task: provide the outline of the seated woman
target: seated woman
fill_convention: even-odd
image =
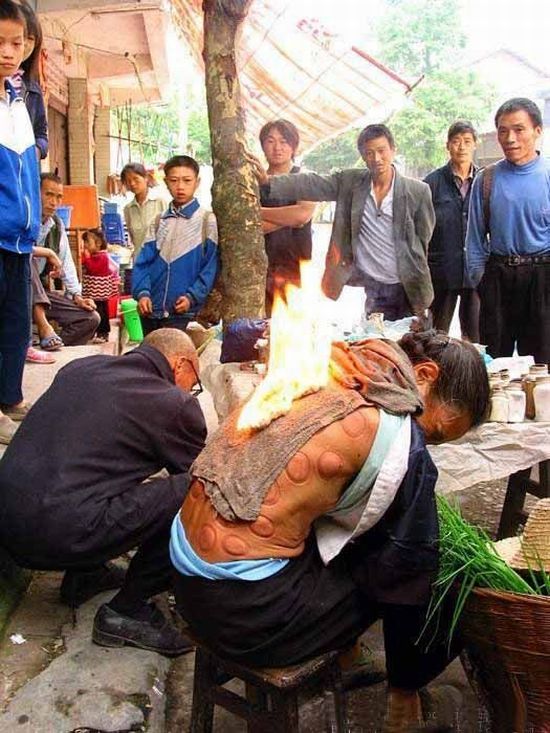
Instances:
[[[240,468],[250,457],[234,460],[229,449],[221,454],[219,468],[212,468],[220,448],[218,436],[231,417],[214,436],[192,468],[195,479],[172,528],[171,559],[179,572],[176,582],[176,604],[194,633],[220,655],[258,666],[290,665],[332,650],[347,650],[376,619],[383,618],[389,696],[385,730],[396,733],[421,720],[418,690],[439,674],[450,660],[445,643],[435,643],[427,650],[415,644],[422,629],[438,564],[438,525],[434,494],[437,472],[425,444],[453,440],[484,419],[489,401],[488,379],[482,359],[472,345],[432,331],[406,334],[398,345],[376,339],[332,347],[336,383],[295,403],[292,411],[238,446],[241,453],[256,442],[265,441],[251,482]],[[317,418],[307,412],[301,422],[299,404],[315,398],[319,406],[331,411],[341,398],[351,400],[339,418],[314,431],[293,453],[286,447]],[[269,480],[266,495],[257,497],[254,485],[273,469],[273,454],[284,469]],[[254,521],[242,521],[257,500],[261,506]],[[239,444],[235,432],[228,426],[228,446]],[[225,470],[227,480],[212,481]]]

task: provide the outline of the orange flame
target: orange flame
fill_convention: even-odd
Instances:
[[[237,423],[238,430],[263,428],[276,418],[290,411],[293,400],[322,388],[328,383],[331,348],[331,328],[329,318],[329,300],[323,295],[320,285],[320,275],[309,261],[301,261],[301,288],[288,284],[285,291],[286,301],[276,295],[273,306],[270,330],[270,350],[267,374],[243,408]]]

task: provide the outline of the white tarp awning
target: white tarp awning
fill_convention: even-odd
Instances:
[[[242,86],[249,132],[255,135],[267,120],[283,117],[295,123],[299,130],[304,151],[354,125],[382,120],[404,103],[410,85],[362,50],[344,41],[312,19],[301,17],[293,3],[283,3],[272,0],[255,0],[243,25],[243,31],[238,48],[239,77]],[[176,21],[183,39],[197,63],[202,67],[203,19],[200,0],[172,0]]]

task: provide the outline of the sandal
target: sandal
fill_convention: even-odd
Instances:
[[[0,444],[8,445],[15,434],[16,430],[17,432],[18,425],[7,416],[2,414],[0,417]]]
[[[47,353],[38,350],[33,347],[29,347],[26,354],[26,362],[30,363],[45,364],[51,364],[56,362],[55,358]]]
[[[40,339],[40,347],[45,351],[56,351],[61,349],[64,345],[62,340],[57,334],[53,333]]]
[[[31,406],[26,403],[17,406],[9,405],[0,405],[0,409],[4,416],[15,422],[20,422],[26,417],[30,410]]]

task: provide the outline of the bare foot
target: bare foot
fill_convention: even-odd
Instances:
[[[417,691],[404,690],[390,687],[388,689],[386,715],[384,720],[383,733],[408,733],[416,728],[423,722],[420,698]]]

